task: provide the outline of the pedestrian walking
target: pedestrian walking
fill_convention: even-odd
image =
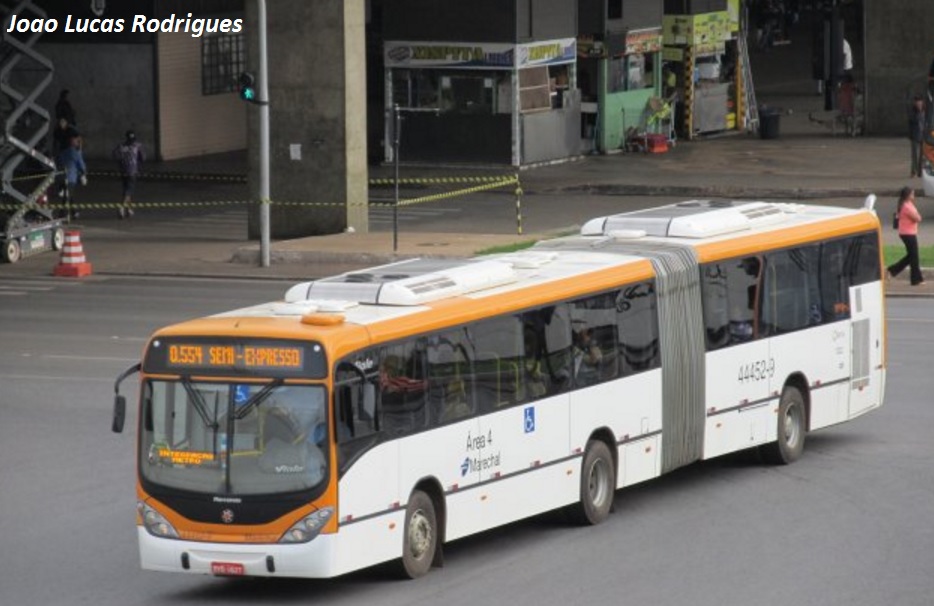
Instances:
[[[79,147],[80,145],[80,135],[73,125],[68,123],[67,119],[63,118],[59,118],[58,123],[52,134],[52,140],[53,158],[56,158],[61,152],[69,147],[72,138],[79,138]]]
[[[134,131],[127,130],[124,141],[115,147],[113,151],[113,156],[118,165],[121,174],[123,190],[122,202],[119,208],[119,215],[121,219],[133,216],[134,212],[131,204],[137,178],[142,164],[146,160],[142,145],[138,142]]]
[[[70,91],[67,89],[60,90],[60,94],[55,107],[55,113],[56,121],[63,119],[65,119],[69,125],[76,128],[77,126],[75,111],[69,100]]]
[[[56,159],[57,168],[63,174],[59,194],[65,208],[64,216],[68,220],[79,217],[79,212],[71,209],[75,205],[74,192],[78,184],[87,185],[87,168],[80,147],[80,140],[79,136],[73,136],[69,141],[69,145],[59,153]]]
[[[896,211],[897,225],[899,236],[905,246],[906,254],[898,261],[887,268],[889,275],[894,278],[902,272],[906,267],[910,267],[910,284],[914,286],[924,283],[923,276],[920,267],[918,244],[917,238],[918,225],[923,220],[914,203],[915,198],[914,189],[906,186],[901,190]]]
[[[908,126],[908,133],[911,145],[911,177],[921,177],[923,164],[922,151],[922,145],[924,137],[926,124],[925,116],[926,112],[923,97],[920,95],[915,95],[912,103],[909,109]]]
[[[851,74],[854,66],[852,49],[848,41],[844,38],[842,42],[843,58],[843,74]]]
[[[843,77],[837,92],[837,97],[838,109],[843,120],[846,134],[850,136],[856,136],[857,132],[856,99],[858,89],[851,73],[846,73]]]

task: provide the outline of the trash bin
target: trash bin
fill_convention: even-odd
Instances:
[[[770,107],[762,106],[759,111],[759,131],[761,139],[775,139],[779,138],[780,126],[780,118],[781,114],[779,110]]]

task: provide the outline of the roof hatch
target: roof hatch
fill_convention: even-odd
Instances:
[[[581,235],[590,236],[596,235],[605,236],[623,233],[632,234],[642,232],[648,236],[699,239],[748,230],[785,221],[789,215],[799,213],[799,205],[762,202],[748,202],[691,201],[661,207],[597,218],[587,222],[581,229]]]
[[[370,269],[365,272],[353,272],[330,278],[299,284],[289,289],[285,297],[285,303],[301,306],[315,304],[319,312],[324,310],[323,301],[342,302],[334,307],[342,304],[355,303],[412,306],[486,289],[514,282],[517,278],[514,266],[507,257],[500,260],[474,261],[433,259],[408,261]]]

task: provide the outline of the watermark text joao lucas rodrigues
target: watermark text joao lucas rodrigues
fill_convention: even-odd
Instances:
[[[142,14],[137,14],[130,20],[122,18],[77,18],[70,14],[63,20],[52,18],[22,18],[15,14],[11,15],[10,20],[4,29],[8,33],[51,33],[55,32],[68,33],[186,33],[196,38],[205,34],[222,33],[240,33],[243,29],[243,18],[194,18],[192,12],[183,17],[177,17],[174,13],[165,19],[150,18]]]

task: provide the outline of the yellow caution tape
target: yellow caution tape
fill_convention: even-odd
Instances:
[[[470,183],[481,183],[498,182],[512,177],[498,176],[472,176],[450,177],[420,178],[402,178],[398,181],[400,185],[405,184],[447,184]],[[392,178],[369,179],[369,185],[394,185],[397,181]]]
[[[472,187],[414,198],[402,199],[397,204],[401,207],[448,199],[515,185],[515,193],[518,197],[523,193],[517,177],[509,177],[485,183]],[[140,210],[146,209],[187,208],[251,205],[260,204],[257,200],[215,200],[211,201],[138,202],[131,203],[132,208]],[[376,202],[326,202],[270,200],[265,202],[271,205],[280,206],[309,207],[350,207],[371,206],[392,207],[396,205],[394,201]],[[83,202],[67,203],[57,201],[41,205],[33,204],[28,208],[87,210],[105,210],[122,208],[124,204],[116,202],[101,203],[95,202]],[[21,211],[26,206],[19,204],[0,205],[0,211]]]

